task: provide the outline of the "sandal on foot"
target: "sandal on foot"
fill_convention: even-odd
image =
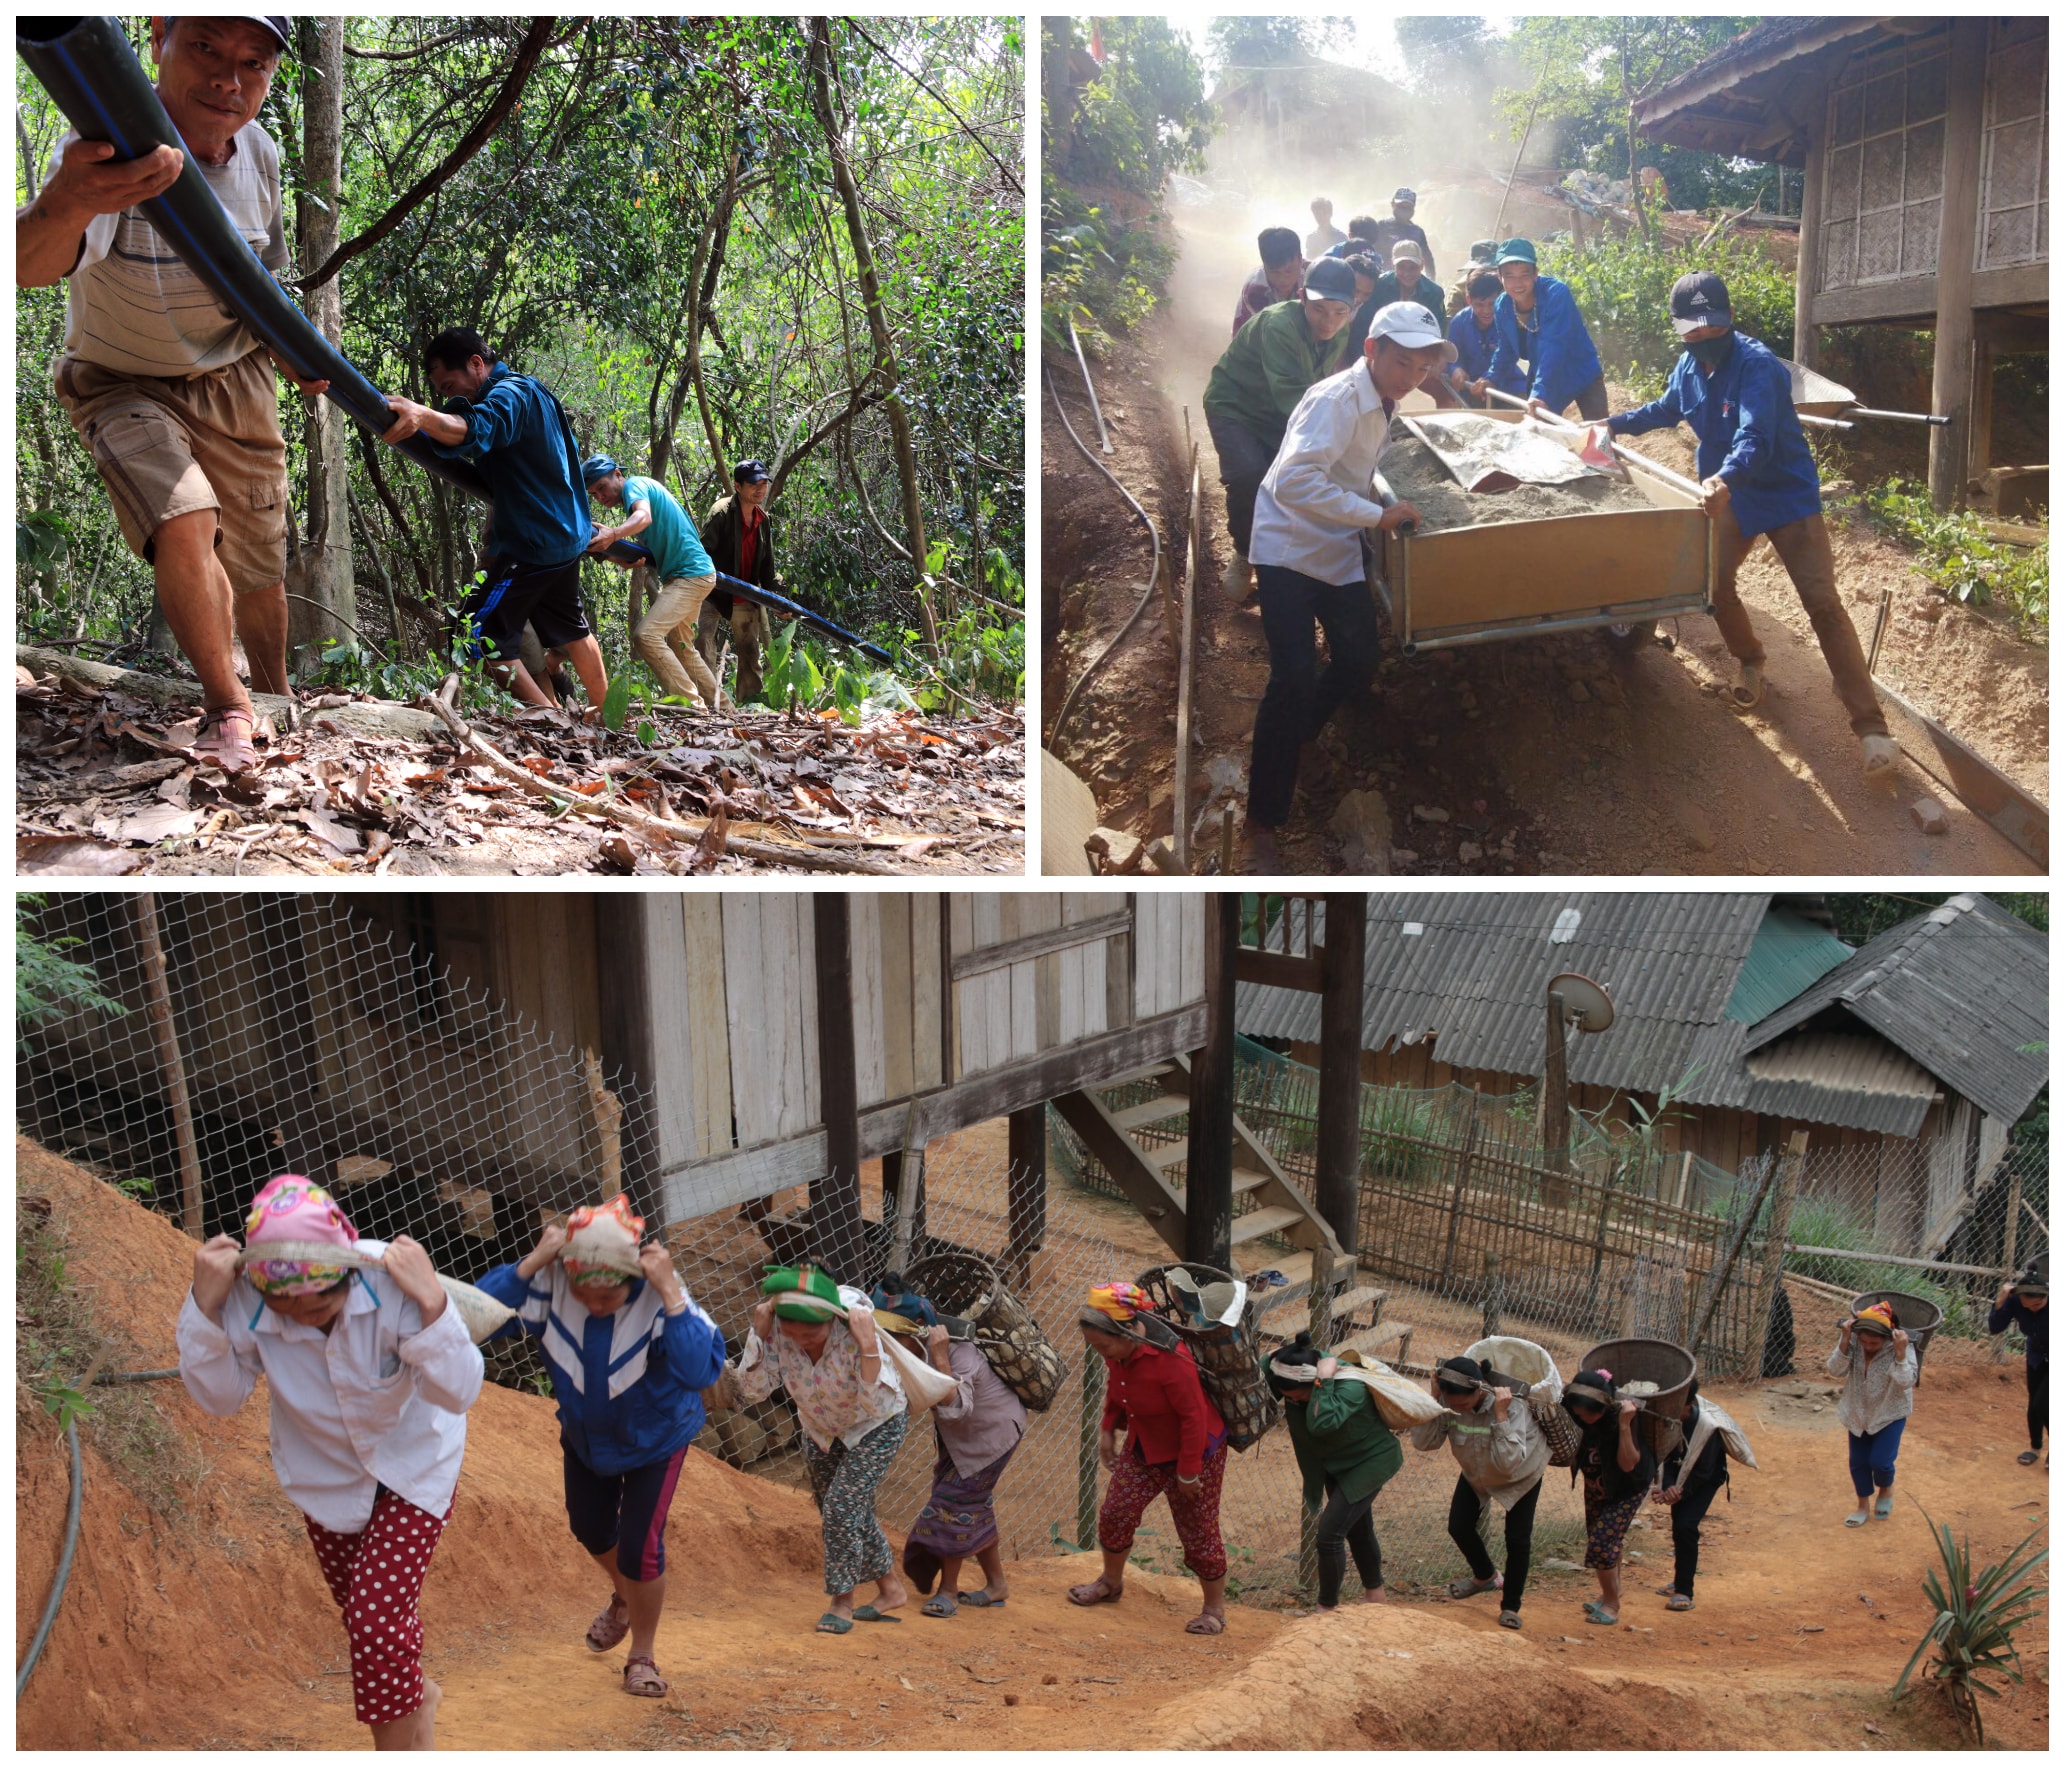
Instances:
[[[1516,1611],[1510,1610],[1501,1610],[1497,1623],[1503,1629],[1522,1630],[1522,1622],[1520,1614]]]
[[[1072,1604],[1088,1607],[1122,1600],[1122,1589],[1113,1589],[1101,1575],[1092,1582],[1072,1587],[1067,1591],[1067,1597]]]
[[[1654,1592],[1660,1596],[1669,1597],[1677,1593],[1674,1582],[1658,1587]]]
[[[1185,1632],[1194,1635],[1215,1636],[1225,1632],[1225,1621],[1221,1616],[1201,1612],[1190,1620],[1185,1627]]]
[[[239,774],[257,768],[258,758],[252,740],[256,725],[253,713],[244,707],[230,706],[207,710],[201,719],[194,745],[194,754],[198,762],[215,764],[227,775]]]
[[[1894,1500],[1892,1495],[1888,1490],[1880,1493],[1874,1505],[1873,1513],[1876,1518],[1881,1520],[1888,1519],[1893,1512]]]
[[[1618,1617],[1616,1613],[1609,1613],[1597,1603],[1585,1603],[1585,1623],[1610,1627],[1618,1624]]]
[[[948,1618],[954,1617],[958,1610],[958,1604],[955,1598],[942,1592],[933,1596],[924,1603],[920,1609],[921,1613],[929,1617]]]
[[[978,1608],[998,1608],[1006,1605],[1009,1595],[994,1595],[986,1588],[978,1590],[961,1594],[958,1598],[961,1604]]]
[[[1866,1526],[1871,1518],[1868,1508],[1861,1507],[1845,1517],[1845,1527],[1858,1528]]]
[[[1492,1579],[1482,1582],[1472,1579],[1462,1579],[1451,1582],[1448,1586],[1448,1594],[1452,1600],[1463,1600],[1478,1593],[1503,1588],[1502,1574],[1495,1573]]]
[[[606,1652],[622,1642],[630,1630],[627,1608],[620,1595],[613,1595],[610,1603],[592,1623],[586,1634],[586,1641],[590,1649],[597,1652]]]
[[[1673,1592],[1667,1602],[1667,1611],[1678,1612],[1690,1611],[1695,1607],[1695,1603],[1692,1597]]]
[[[2017,1465],[2027,1466],[2035,1464],[2039,1457],[2038,1451],[2030,1450],[2017,1455]]]
[[[853,1614],[853,1620],[861,1622],[901,1623],[900,1616],[883,1612],[873,1604],[856,1607]]]
[[[1727,699],[1731,708],[1740,711],[1753,710],[1761,704],[1765,696],[1765,683],[1762,668],[1758,665],[1741,665],[1738,681],[1727,690]]]
[[[627,1694],[655,1698],[664,1697],[670,1690],[670,1685],[659,1673],[654,1659],[646,1656],[633,1656],[627,1660],[623,1673],[623,1688]]]
[[[843,1635],[851,1631],[854,1623],[852,1619],[828,1610],[821,1617],[816,1627],[817,1632]]]

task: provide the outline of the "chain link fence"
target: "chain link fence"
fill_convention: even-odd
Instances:
[[[254,1191],[280,1170],[322,1177],[366,1236],[414,1235],[444,1272],[467,1279],[524,1254],[547,1216],[612,1193],[651,1152],[650,1101],[589,1051],[558,1044],[490,991],[407,907],[286,894],[52,895],[27,930],[79,966],[104,1005],[75,993],[17,1028],[19,1125],[183,1225],[234,1233]],[[2002,1267],[2047,1250],[2047,1170],[2041,1141],[2014,1141],[1950,1170],[1928,1146],[1810,1149],[1803,1164],[1766,1155],[1734,1173],[1576,1129],[1568,1173],[1542,1167],[1531,1099],[1365,1087],[1359,1239],[1373,1352],[1418,1373],[1493,1329],[1537,1340],[1567,1369],[1593,1344],[1617,1336],[1697,1337],[1710,1376],[1790,1364],[1796,1334],[1802,1373],[1816,1372],[1840,1305],[1860,1289],[1895,1288],[1937,1299],[1947,1315],[1929,1358],[1988,1354],[1983,1312]],[[855,1285],[942,1251],[970,1251],[994,1263],[1061,1355],[1067,1377],[1049,1409],[1036,1415],[997,1495],[1007,1558],[1094,1545],[1102,1368],[1074,1325],[1086,1288],[1167,1262],[1170,1252],[1052,1110],[1043,1227],[1032,1233],[1001,1120],[935,1142],[918,1162],[866,1162],[859,1219],[829,1235],[809,1219],[807,1189],[667,1227],[666,1240],[685,1281],[737,1350],[767,1264],[812,1254]],[[1295,1457],[1280,1427],[1229,1463],[1222,1506],[1236,1599],[1284,1603],[1308,1588]],[[1458,1573],[1445,1519],[1456,1474],[1448,1456],[1410,1450],[1377,1506],[1388,1582],[1434,1584]],[[1308,1195],[1313,1167],[1316,1074],[1243,1041],[1236,1109]],[[794,1413],[780,1394],[762,1405],[714,1409],[702,1444],[756,1475],[804,1486]],[[1536,1562],[1551,1570],[1582,1555],[1582,1502],[1564,1474],[1549,1474],[1539,1509]],[[901,1532],[925,1502],[935,1452],[933,1431],[917,1428],[882,1490],[882,1521]],[[1136,1562],[1173,1573],[1182,1557],[1165,1509],[1156,1507],[1135,1545]],[[543,1367],[527,1341],[491,1350],[494,1379],[543,1390]],[[1786,1282],[1774,1286],[1768,1229],[1788,1198]],[[1243,1248],[1243,1263],[1298,1266],[1289,1246],[1263,1238]],[[1293,1286],[1264,1328],[1286,1338],[1306,1315]],[[1164,1147],[1188,1134],[1180,1115],[1142,1128],[1142,1141]],[[1918,1220],[1937,1236],[1921,1254],[1910,1243]]]

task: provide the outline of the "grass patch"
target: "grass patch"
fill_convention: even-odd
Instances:
[[[2032,637],[2046,634],[2048,619],[2048,548],[2015,546],[1992,538],[1981,518],[1968,512],[1936,513],[1924,487],[1897,477],[1863,491],[1862,504],[1877,531],[1918,554],[1917,568],[1945,597],[1966,604],[2003,606],[2012,614],[2018,631]]]
[[[1967,1289],[1928,1280],[1916,1270],[1876,1260],[1867,1232],[1844,1206],[1828,1197],[1798,1197],[1787,1233],[1793,1243],[1831,1248],[1827,1253],[1787,1253],[1784,1266],[1787,1271],[1857,1293],[1889,1289],[1932,1301],[1943,1313],[1943,1322],[1936,1333],[1938,1337],[1976,1339],[1985,1337],[1986,1304]]]
[[[71,1249],[62,1231],[44,1211],[17,1201],[17,1438],[38,1416],[54,1417],[60,1429],[68,1418],[75,1418],[83,1436],[158,1517],[173,1518],[185,1515],[184,1491],[200,1477],[200,1458],[184,1436],[161,1418],[149,1384],[85,1386],[93,1369],[126,1370],[137,1366],[131,1345],[99,1329],[88,1298],[77,1283]]]

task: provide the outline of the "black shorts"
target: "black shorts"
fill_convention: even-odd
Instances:
[[[477,625],[485,652],[498,661],[518,660],[523,627],[529,622],[543,647],[554,648],[592,635],[580,597],[580,558],[557,566],[531,566],[504,560],[489,560],[484,580],[467,598],[461,616],[469,630]]]

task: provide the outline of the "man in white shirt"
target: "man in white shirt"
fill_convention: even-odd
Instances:
[[[1288,818],[1304,745],[1313,742],[1336,709],[1369,684],[1378,661],[1378,628],[1364,563],[1363,534],[1366,529],[1392,530],[1421,519],[1411,504],[1378,502],[1372,485],[1396,404],[1438,363],[1456,354],[1431,313],[1416,301],[1388,304],[1373,315],[1362,362],[1311,386],[1293,413],[1278,453],[1258,492],[1250,550],[1272,669],[1254,729],[1246,822],[1250,872],[1279,876],[1284,868],[1278,833]],[[1325,631],[1330,661],[1323,675],[1317,669],[1315,622]]]
[[[125,541],[154,568],[159,605],[201,682],[205,712],[195,752],[234,773],[255,765],[253,707],[233,663],[233,640],[242,639],[253,683],[260,691],[287,693],[285,566],[288,483],[276,388],[261,344],[164,241],[138,207],[174,185],[186,160],[170,145],[117,165],[111,144],[65,135],[41,191],[17,217],[17,285],[69,283],[66,346],[55,366],[56,391],[106,483]],[[287,18],[254,16],[153,18],[158,95],[206,181],[267,269],[287,267],[278,147],[255,121],[287,43]],[[319,396],[326,381],[300,387]]]
[[[1334,210],[1330,199],[1322,197],[1313,199],[1310,208],[1316,227],[1305,238],[1305,254],[1308,259],[1316,259],[1327,254],[1332,247],[1345,241],[1347,235],[1333,225],[1332,218]]]

